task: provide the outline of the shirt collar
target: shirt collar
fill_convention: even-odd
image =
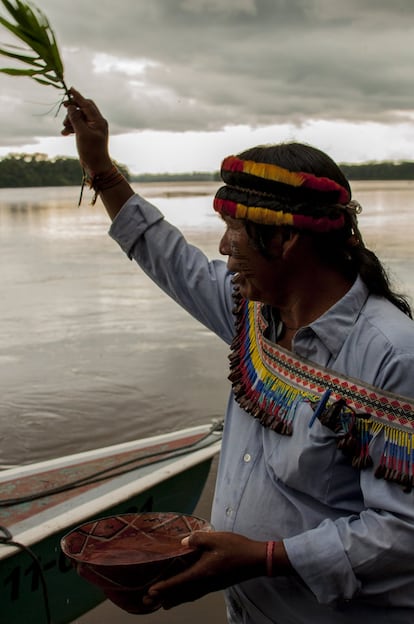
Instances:
[[[362,279],[358,276],[351,288],[341,299],[330,308],[320,317],[308,326],[317,336],[325,346],[335,359],[340,351],[353,326],[354,326],[369,295],[369,291]]]

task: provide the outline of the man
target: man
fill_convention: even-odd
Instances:
[[[231,624],[388,622],[411,623],[414,617],[414,558],[407,555],[414,547],[413,464],[414,389],[414,333],[408,302],[391,291],[380,261],[364,246],[356,221],[357,205],[352,201],[350,187],[339,168],[323,152],[298,144],[258,147],[225,159],[221,168],[225,185],[217,192],[213,207],[224,219],[226,230],[219,247],[229,262],[209,261],[199,250],[187,244],[178,230],[166,222],[157,209],[137,195],[113,165],[108,152],[108,127],[94,103],[73,90],[63,134],[75,132],[81,163],[89,178],[89,184],[101,198],[113,222],[109,233],[155,282],[201,322],[229,343],[232,391],[228,405],[212,517],[215,533],[197,533],[189,539],[192,546],[200,549],[200,560],[186,572],[150,588],[147,603],[160,603],[165,609],[225,587],[228,619]]]

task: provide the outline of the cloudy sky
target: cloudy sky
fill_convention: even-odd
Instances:
[[[111,127],[111,155],[135,172],[217,170],[222,157],[254,145],[295,139],[321,147],[340,162],[414,158],[414,0],[115,0],[36,0],[36,4],[46,13],[56,34],[64,61],[67,82],[97,102]],[[74,139],[59,137],[63,111],[56,116],[48,111],[59,98],[59,92],[30,80],[0,75],[0,157],[10,152],[43,152],[51,155],[75,156]],[[1,66],[11,65],[7,59],[0,57]],[[0,41],[8,40],[3,28]]]

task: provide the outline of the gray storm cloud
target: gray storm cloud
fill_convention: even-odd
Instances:
[[[412,92],[414,60],[413,32],[414,2],[409,0],[236,0],[110,0],[73,0],[69,3],[58,0],[38,0],[37,4],[47,15],[57,35],[65,62],[67,80],[97,102],[111,123],[112,132],[120,133],[144,129],[169,130],[216,130],[232,124],[257,126],[278,123],[300,124],[309,119],[394,122],[413,118],[414,106]],[[46,112],[59,96],[58,92],[40,87],[28,79],[0,76],[1,144],[8,145],[31,141],[33,136],[52,136],[56,134],[56,120]]]

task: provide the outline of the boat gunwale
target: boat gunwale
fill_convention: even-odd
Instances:
[[[73,497],[66,503],[61,503],[52,508],[57,514],[50,520],[42,520],[41,516],[46,515],[44,511],[34,515],[31,520],[39,523],[31,528],[27,528],[28,520],[7,527],[12,534],[15,541],[29,547],[39,541],[59,532],[65,531],[66,528],[78,525],[95,515],[104,514],[105,510],[121,503],[192,467],[209,460],[219,453],[221,446],[221,435],[219,440],[199,448],[191,449],[186,453],[177,458],[173,456],[162,459],[159,463],[150,465],[155,468],[151,473],[137,478],[135,474],[144,468],[139,467],[126,473],[131,482],[97,496],[93,500],[76,505],[77,498],[85,497],[85,493]],[[141,439],[146,447],[155,441],[177,439],[181,437],[187,437],[189,433],[203,432],[207,433],[211,429],[211,425],[190,428],[154,437]],[[2,544],[0,551],[0,561],[18,553],[18,547]],[[95,455],[98,459],[100,448],[64,457],[71,458],[84,458],[97,451]],[[122,445],[126,451],[134,442],[114,445],[101,450],[119,449]],[[96,488],[95,492],[104,489],[112,481],[114,486],[122,477],[117,477]],[[56,460],[49,460],[41,463],[43,472],[45,464],[56,468],[57,462],[61,462],[63,458]],[[10,470],[16,474],[16,469],[5,470],[10,476]],[[219,433],[212,431],[213,436]]]
[[[116,452],[120,453],[144,448],[164,442],[172,441],[183,437],[187,437],[201,433],[208,433],[210,430],[212,434],[216,433],[211,424],[191,427],[144,438],[138,438],[131,441],[116,444],[92,449],[36,462],[12,467],[0,471],[0,483],[9,481],[11,476],[17,478],[27,476],[50,469],[59,468],[63,466],[70,466],[79,463],[82,459],[87,460],[91,460],[112,455]]]

